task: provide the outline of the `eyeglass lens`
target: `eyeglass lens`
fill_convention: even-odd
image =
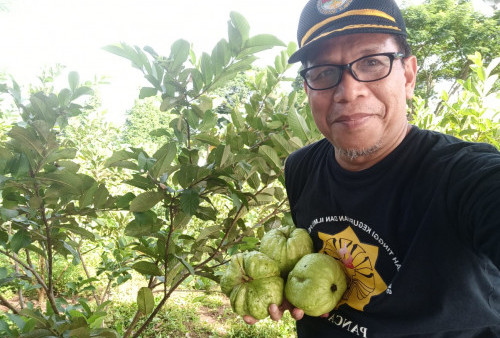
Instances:
[[[366,82],[376,81],[385,77],[390,73],[392,66],[393,55],[383,54],[385,55],[371,55],[363,57],[347,65],[333,65],[315,66],[308,69],[306,71],[303,75],[310,88],[319,90],[331,88],[337,85],[341,80],[344,69],[347,68],[353,77],[359,81]]]

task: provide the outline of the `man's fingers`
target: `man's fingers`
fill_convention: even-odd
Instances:
[[[275,304],[271,304],[269,307],[269,313],[272,320],[277,321],[281,320],[281,319],[283,315],[283,309],[279,307]]]
[[[297,308],[293,308],[290,312],[292,317],[296,320],[300,320],[302,319],[304,315],[304,311],[301,309]]]
[[[255,325],[253,324],[257,323],[257,319],[256,319],[253,317],[248,315],[244,315],[246,316],[243,316],[243,320],[248,324],[251,325]]]
[[[324,313],[326,314],[323,314],[319,317],[324,318],[328,318],[330,314],[328,313]]]

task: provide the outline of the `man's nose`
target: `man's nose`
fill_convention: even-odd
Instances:
[[[347,102],[353,100],[359,96],[364,95],[366,88],[365,84],[356,80],[350,70],[346,68],[343,71],[341,80],[335,88],[334,95],[334,102]]]

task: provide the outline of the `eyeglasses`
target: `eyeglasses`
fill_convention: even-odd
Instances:
[[[301,70],[300,74],[304,79],[309,88],[315,90],[326,90],[335,87],[341,82],[343,73],[346,68],[356,80],[362,82],[371,82],[380,80],[387,77],[391,72],[394,59],[401,59],[405,57],[403,53],[395,52],[397,53],[381,53],[364,56],[355,60],[350,63],[342,65],[330,64],[317,65]]]

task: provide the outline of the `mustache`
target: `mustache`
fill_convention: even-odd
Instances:
[[[327,122],[329,123],[342,122],[354,120],[369,116],[383,116],[383,108],[379,107],[375,107],[366,105],[360,105],[362,106],[351,107],[347,106],[341,107],[334,107],[327,117]]]

